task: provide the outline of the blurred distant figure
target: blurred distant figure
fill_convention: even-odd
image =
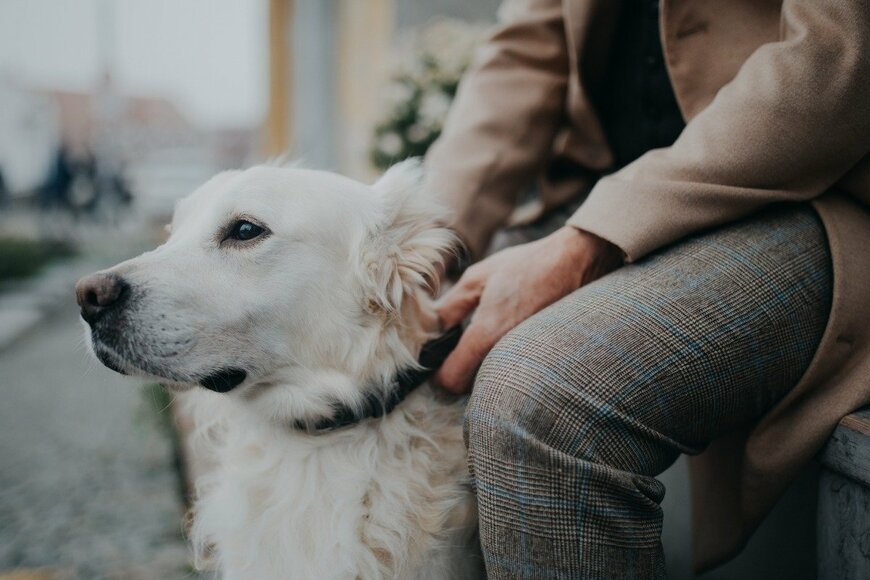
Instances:
[[[112,221],[116,219],[124,209],[128,208],[132,202],[133,196],[124,173],[124,165],[119,165],[111,169],[98,167],[93,170],[92,186],[93,192],[92,199],[81,208],[89,215]]]
[[[69,209],[71,206],[69,194],[73,180],[73,173],[69,151],[65,145],[61,144],[57,149],[49,176],[45,184],[40,191],[40,208],[44,211],[52,209]]]
[[[110,169],[103,167],[91,151],[75,159],[66,145],[60,145],[58,149],[47,181],[40,191],[40,207],[43,211],[58,210],[68,212],[76,218],[86,216],[94,218],[113,220],[124,209],[132,203],[132,193],[123,174],[122,166]]]
[[[0,167],[0,209],[1,209],[8,205],[10,196],[8,189],[6,185],[5,179],[2,167]]]

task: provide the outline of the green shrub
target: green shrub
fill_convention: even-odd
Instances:
[[[71,246],[63,242],[45,241],[38,241],[16,238],[0,238],[0,281],[22,278],[33,275],[54,259],[72,256],[74,252]]]

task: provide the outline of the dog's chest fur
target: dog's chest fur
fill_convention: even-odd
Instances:
[[[228,580],[246,578],[470,578],[478,576],[480,564],[476,546],[476,511],[467,476],[461,429],[462,405],[437,402],[428,386],[420,388],[385,419],[370,421],[330,434],[312,436],[247,424],[244,417],[228,417],[216,444],[214,469],[199,481],[192,533],[195,543],[212,547],[213,558]]]

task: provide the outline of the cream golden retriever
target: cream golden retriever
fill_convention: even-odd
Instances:
[[[461,428],[463,401],[445,397],[423,383],[418,357],[425,344],[439,333],[428,282],[452,240],[442,208],[421,190],[421,168],[410,161],[394,167],[372,187],[326,172],[268,166],[219,174],[178,204],[165,245],[78,282],[77,295],[94,354],[113,371],[158,379],[192,410],[200,443],[216,465],[198,484],[191,533],[200,561],[215,565],[227,579],[471,578],[480,576],[475,503],[466,470]]]

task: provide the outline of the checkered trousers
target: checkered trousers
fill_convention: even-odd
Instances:
[[[655,478],[682,453],[698,453],[714,438],[762,415],[794,386],[807,368],[822,335],[830,309],[832,286],[830,257],[822,225],[813,210],[803,204],[773,207],[743,222],[694,237],[626,267],[571,294],[520,325],[500,341],[482,365],[468,408],[465,425],[470,465],[479,500],[481,540],[489,578],[605,578],[636,579],[664,577],[661,541],[663,485]]]

